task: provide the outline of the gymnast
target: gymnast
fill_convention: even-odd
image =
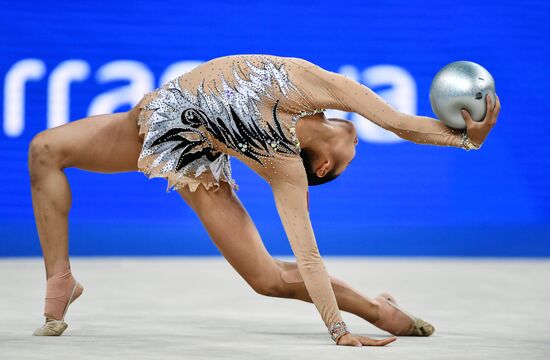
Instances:
[[[341,316],[340,310],[352,313],[393,335],[404,336],[430,336],[435,330],[431,324],[404,311],[388,292],[369,299],[344,282],[329,275],[319,252],[309,216],[308,186],[319,185],[335,179],[347,168],[354,157],[358,140],[354,124],[348,120],[324,118],[324,110],[333,109],[358,113],[379,126],[415,143],[478,150],[496,122],[500,108],[498,96],[493,108],[490,97],[486,97],[488,111],[482,122],[473,121],[467,110],[462,113],[467,125],[467,130],[453,129],[430,117],[408,115],[397,111],[368,87],[300,58],[263,55],[231,55],[210,60],[147,94],[130,111],[89,117],[38,132],[29,144],[29,170],[34,213],[46,270],[45,323],[32,334],[39,336],[60,336],[68,326],[64,319],[69,305],[83,293],[83,287],[71,273],[68,251],[68,216],[72,201],[70,187],[63,169],[72,167],[94,172],[107,173],[138,171],[150,178],[159,177],[167,179],[166,192],[175,190],[196,213],[216,246],[231,265],[257,293],[267,296],[296,299],[313,303],[335,344],[349,346],[383,346],[396,340],[395,336],[378,339],[352,334]],[[236,194],[238,187],[231,175],[230,157],[235,157],[249,167],[270,185],[276,205],[296,262],[279,261],[269,255],[255,226]]]

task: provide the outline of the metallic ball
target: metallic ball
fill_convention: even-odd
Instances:
[[[433,112],[449,127],[457,129],[466,129],[466,124],[461,114],[460,110],[464,108],[470,113],[474,121],[483,121],[487,110],[485,95],[489,93],[493,106],[496,104],[494,79],[488,71],[480,65],[469,61],[458,61],[449,64],[442,68],[435,76],[431,84],[429,97]]]

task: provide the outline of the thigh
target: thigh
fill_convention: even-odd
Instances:
[[[142,139],[138,136],[137,119],[138,111],[135,107],[132,111],[93,116],[73,121],[44,131],[37,136],[44,136],[52,150],[59,155],[61,168],[74,167],[90,171],[106,173],[132,171],[137,170],[137,162],[142,146]]]
[[[218,192],[208,191],[201,186],[194,192],[190,192],[186,187],[178,190],[178,192],[197,214],[218,249],[236,271],[249,283],[267,281],[271,283],[278,280],[280,271],[276,261],[270,255],[264,245],[257,229],[243,205],[227,183],[223,182]]]

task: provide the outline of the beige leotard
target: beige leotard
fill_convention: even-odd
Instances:
[[[270,184],[279,214],[306,287],[327,328],[342,320],[325,266],[320,255],[310,220],[307,205],[307,179],[300,153],[300,146],[295,129],[297,121],[302,117],[319,113],[326,109],[336,109],[356,113],[412,142],[460,147],[460,131],[451,129],[434,119],[409,115],[396,111],[370,89],[339,74],[325,70],[303,59],[262,55],[235,55],[213,59],[180,76],[145,96],[140,105],[142,109],[138,120],[139,132],[144,141],[138,164],[139,170],[149,177],[165,177],[168,181],[167,191],[188,185],[192,192],[201,185],[208,189],[218,187],[221,180],[238,189],[231,175],[230,156],[234,156],[246,164]]]

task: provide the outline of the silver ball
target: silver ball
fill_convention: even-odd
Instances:
[[[485,97],[488,93],[492,101],[493,107],[496,104],[494,79],[488,71],[480,65],[469,61],[458,61],[449,64],[442,68],[435,76],[431,84],[429,97],[433,112],[449,127],[457,129],[466,129],[466,124],[460,111],[463,107],[471,114],[473,121],[481,121],[484,119],[487,109]]]

